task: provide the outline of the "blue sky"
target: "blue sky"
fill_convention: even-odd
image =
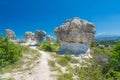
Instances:
[[[5,29],[9,28],[10,29],[14,30],[18,38],[24,38],[24,35],[25,31],[31,31],[33,32],[38,29],[40,30],[44,30],[50,35],[54,35],[54,29],[60,25],[67,19],[69,19],[75,17],[79,17],[87,20],[94,23],[96,27],[96,35],[120,35],[120,0],[0,0],[0,31],[4,36],[5,32]]]

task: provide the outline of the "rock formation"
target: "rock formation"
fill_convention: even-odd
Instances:
[[[8,29],[4,30],[6,31],[6,36],[11,40],[15,40],[16,38],[16,36],[13,30]]]
[[[49,35],[46,37],[46,41],[49,42],[54,43],[55,41],[55,39],[51,36]]]
[[[89,48],[90,50],[90,45],[92,42],[94,38],[95,31],[95,27],[93,23],[89,22],[88,21],[77,18],[75,18],[65,21],[65,23],[61,25],[62,26],[56,28],[55,31],[57,37],[59,42],[60,42],[61,46],[61,48],[60,52],[63,53],[67,52],[68,51],[75,54],[84,54],[86,53]]]
[[[34,40],[35,40],[35,34],[31,32],[26,32],[25,35],[25,40],[26,42],[30,42]]]
[[[35,32],[35,36],[37,45],[41,45],[41,44],[43,41],[46,34],[46,32],[41,30],[36,30]]]

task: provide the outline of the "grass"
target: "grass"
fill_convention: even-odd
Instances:
[[[9,65],[3,68],[0,68],[0,74],[3,74],[7,72],[9,73],[14,72],[13,69],[20,68],[22,68],[22,63],[21,62],[17,62],[19,63]]]
[[[14,64],[13,64],[6,66],[3,68],[0,67],[0,74],[9,73],[13,72],[20,71],[30,70],[31,68],[28,67],[33,63],[35,63],[35,62],[41,55],[39,52],[39,51],[31,49],[27,46],[22,46],[22,53],[25,53],[22,55],[24,55],[21,60],[20,60]],[[29,58],[29,56],[24,57],[25,55],[29,55],[33,58]],[[23,69],[23,65],[26,65],[27,68]],[[26,62],[23,60],[27,59],[27,61]],[[36,62],[37,65],[39,62]]]
[[[13,78],[6,78],[8,79],[4,79],[7,80],[16,80]]]
[[[50,65],[50,70],[53,71],[60,71],[60,68],[55,65],[55,61],[53,60],[49,60],[48,63],[49,67]]]
[[[61,56],[57,59],[57,63],[62,66],[68,66],[69,64],[68,60],[63,56]]]
[[[63,73],[59,75],[58,76],[57,80],[75,80],[71,77],[73,77],[73,75],[69,73]]]
[[[55,61],[51,60],[50,61],[49,59],[48,64],[50,67],[55,67]]]
[[[78,60],[73,58],[71,55],[72,54],[66,54],[65,57],[70,63],[79,63],[79,61]]]

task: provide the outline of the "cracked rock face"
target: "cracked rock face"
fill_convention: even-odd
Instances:
[[[6,36],[11,40],[15,40],[16,38],[16,36],[13,30],[8,29],[4,30],[6,31]]]
[[[92,42],[94,38],[95,31],[95,27],[94,24],[85,20],[82,20],[78,18],[75,18],[68,20],[64,22],[61,26],[56,28],[55,31],[57,37],[59,42],[60,42],[61,46],[61,52],[64,53],[67,51],[69,51],[75,54],[80,54],[84,53],[83,54],[87,52],[87,51],[90,47],[90,45]]]
[[[46,34],[46,32],[41,30],[36,30],[35,32],[35,36],[37,45],[41,45],[41,44],[43,41]]]
[[[25,35],[25,41],[27,42],[31,42],[29,41],[35,40],[35,34],[31,32],[26,32]]]
[[[46,41],[49,42],[54,43],[55,41],[55,39],[51,36],[49,35],[46,37]]]

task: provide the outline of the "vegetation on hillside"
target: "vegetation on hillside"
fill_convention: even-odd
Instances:
[[[66,53],[65,55],[53,54],[50,55],[53,57],[53,60],[49,60],[48,63],[51,68],[51,71],[57,71],[59,72],[57,76],[58,78],[56,79],[61,80],[119,80],[120,78],[120,40],[116,45],[111,43],[107,43],[107,45],[115,45],[110,48],[108,47],[97,46],[97,43],[95,42],[92,43],[91,47],[91,54],[93,58],[91,59],[86,59],[86,63],[80,63],[80,61],[74,58],[70,53]],[[30,53],[34,53],[36,56],[35,55],[34,59],[37,59],[38,56],[40,56],[39,52],[35,50],[32,50],[26,46],[21,46],[10,41],[9,40],[8,38],[4,38],[0,36],[0,69],[2,69],[9,65],[13,65],[20,61],[24,58],[26,59],[26,56],[30,56],[27,54],[31,54],[33,57],[34,55]],[[53,52],[55,52],[59,50],[60,49],[60,45],[57,43],[44,42],[41,47],[38,48],[41,50]],[[66,70],[66,72],[62,72],[61,68],[65,68]],[[31,64],[31,61],[30,61],[25,65],[27,66]],[[23,57],[23,53],[28,53],[24,56]],[[79,64],[79,66],[75,65],[75,64]],[[104,44],[103,42],[103,45],[106,45],[106,43]],[[31,58],[30,58],[30,59],[34,60]],[[74,66],[70,66],[73,65],[74,64]]]
[[[56,79],[61,80],[119,80],[120,78],[120,42],[119,42],[115,45],[110,48],[108,47],[97,46],[96,44],[98,43],[94,42],[93,42],[91,50],[92,50],[91,54],[93,58],[87,59],[86,62],[88,63],[81,63],[77,60],[72,57],[72,55],[68,54],[63,55],[55,54],[50,55],[53,56],[55,59],[51,61],[49,61],[49,64],[52,65],[52,68],[59,69],[58,72],[58,76],[57,76],[58,78]],[[66,72],[62,72],[61,70],[62,68],[66,68]],[[81,66],[71,66],[71,64],[78,64]],[[61,66],[56,66],[56,64],[59,65]],[[107,44],[110,45],[114,45],[112,44]]]
[[[14,42],[8,41],[10,40],[6,37],[7,38],[4,38],[0,36],[0,67],[4,67],[10,64],[13,64],[21,59],[22,55],[22,47],[19,45],[12,43]]]
[[[22,46],[18,44],[16,44],[11,41],[6,37],[7,38],[3,38],[1,35],[0,38],[0,74],[6,73],[7,72],[20,71],[24,71],[30,69],[30,68],[29,66],[34,63],[35,64],[37,63],[34,61],[38,59],[39,56],[40,58],[40,54],[37,50],[31,49],[27,46]],[[26,66],[24,70],[23,65]]]
[[[110,56],[110,60],[105,66],[103,69],[103,73],[105,74],[107,79],[115,80],[119,80],[120,78],[120,40],[117,45],[113,48],[112,54]]]

